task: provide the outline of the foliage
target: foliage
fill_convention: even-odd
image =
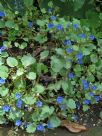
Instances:
[[[102,42],[101,23],[102,17],[102,13],[92,12],[86,13],[88,18],[83,18],[79,20],[75,18],[70,19],[69,17],[64,17],[58,16],[57,7],[55,10],[52,2],[49,3],[50,10],[41,9],[41,13],[31,4],[28,0],[20,1],[23,2],[23,8],[25,8],[25,12],[22,16],[21,11],[17,10],[13,11],[6,7],[8,6],[12,7],[12,0],[11,1],[11,6],[8,4],[6,5],[1,2],[0,9],[0,76],[0,124],[6,124],[10,122],[14,123],[16,127],[20,127],[24,129],[29,133],[33,133],[37,130],[39,131],[43,131],[47,128],[51,129],[60,126],[61,122],[61,118],[65,118],[69,120],[77,120],[72,116],[77,114],[80,110],[84,112],[88,111],[92,105],[97,104],[101,101],[102,89],[102,82],[101,84],[102,76],[101,70],[102,68],[102,48],[101,46]],[[81,4],[74,8],[75,12],[82,8],[84,0]],[[99,19],[97,24],[95,18]],[[74,0],[73,3],[76,6],[75,2]]]

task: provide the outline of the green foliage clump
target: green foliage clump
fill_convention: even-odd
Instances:
[[[25,130],[29,133],[35,132],[36,130],[43,131],[47,128],[54,128],[60,126],[61,122],[61,118],[65,118],[69,120],[76,120],[75,115],[80,109],[84,112],[89,110],[91,106],[100,102],[102,93],[102,75],[101,71],[102,67],[102,46],[102,39],[100,30],[101,26],[94,27],[86,23],[88,23],[87,19],[80,20],[73,18],[71,21],[69,17],[64,18],[58,16],[56,9],[54,9],[53,4],[49,3],[49,10],[41,9],[41,13],[30,3],[26,0],[24,0],[25,13],[23,15],[18,10],[13,13],[11,9],[4,9],[2,5],[0,5],[1,9],[0,14],[0,77],[0,124],[5,124],[10,122],[14,123],[16,127],[20,127]],[[100,13],[100,18],[99,23],[102,19]],[[81,7],[77,7],[78,9]]]

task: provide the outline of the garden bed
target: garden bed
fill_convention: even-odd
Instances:
[[[47,9],[43,9],[43,3],[41,3],[36,7],[34,7],[33,0],[24,0],[20,3],[16,3],[16,7],[11,9],[6,9],[5,6],[9,6],[1,1],[0,6],[0,124],[5,127],[5,125],[9,126],[14,128],[15,132],[21,129],[25,130],[29,133],[33,133],[37,131],[45,132],[45,130],[49,132],[48,129],[54,130],[52,129],[59,127],[66,127],[68,131],[75,132],[87,131],[91,127],[96,126],[101,123],[102,113],[101,106],[102,108],[102,72],[101,74],[102,66],[102,46],[101,28],[102,14],[97,12],[92,6],[92,14],[89,10],[86,14],[87,18],[81,19],[81,14],[79,19],[69,17],[71,16],[62,17],[58,11],[59,7],[54,8],[54,4],[51,0],[48,4]],[[81,1],[81,5],[76,7],[77,3],[72,2],[73,6],[73,11],[72,15],[78,16],[74,13],[74,9],[78,14],[82,8],[84,9],[86,2],[88,7],[94,5],[94,3],[87,3],[86,0],[85,3]],[[17,7],[21,6],[23,4],[20,10],[17,10]],[[62,5],[65,5],[64,1],[61,1]],[[24,12],[21,12],[22,8],[25,8]],[[85,15],[86,10],[81,13]],[[63,130],[58,129],[58,133]],[[10,1],[9,8],[12,4]],[[92,17],[95,16],[96,20]],[[39,6],[41,8],[39,11]],[[97,19],[98,21],[96,24]]]

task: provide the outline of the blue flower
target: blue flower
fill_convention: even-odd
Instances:
[[[37,101],[36,103],[36,107],[42,107],[42,102],[41,101]]]
[[[86,84],[87,82],[87,80],[83,79],[82,82],[82,84]]]
[[[4,51],[6,48],[5,46],[0,46],[0,53]]]
[[[74,74],[73,73],[69,73],[68,76],[69,80],[70,79],[74,78]]]
[[[20,93],[16,93],[15,96],[16,99],[18,99],[22,96],[21,95]]]
[[[94,94],[93,92],[89,92],[88,94],[91,98],[92,96],[93,98]]]
[[[84,34],[80,34],[78,35],[81,39],[86,38],[86,35]]]
[[[90,37],[90,40],[94,40],[95,39],[94,35],[90,35],[89,39]]]
[[[22,121],[20,120],[16,120],[15,125],[19,127],[20,126],[22,125]]]
[[[78,53],[77,55],[76,53],[76,58],[78,59],[82,59],[83,55],[82,53]]]
[[[90,104],[90,100],[86,99],[83,101],[83,104],[89,105]]]
[[[47,123],[47,127],[48,129],[52,129],[53,128],[49,120]]]
[[[78,28],[78,24],[73,24],[73,28],[76,30]]]
[[[63,99],[63,97],[62,96],[58,96],[56,100],[57,103],[60,104],[62,103]]]
[[[44,131],[44,126],[42,124],[38,124],[37,126],[37,130],[40,131]]]
[[[71,40],[64,40],[64,45],[71,45],[71,43],[72,45]]]
[[[98,87],[94,85],[93,87],[92,85],[92,90],[96,90],[97,88]]]
[[[0,84],[4,84],[6,82],[5,79],[0,78]]]
[[[84,90],[88,90],[89,89],[89,85],[87,81],[86,80],[82,80],[82,85],[83,83]]]
[[[94,96],[95,101],[98,102],[100,101],[100,96]]]
[[[79,65],[83,64],[83,63],[82,59],[78,59],[77,62]]]
[[[72,53],[72,49],[71,48],[67,48],[66,51],[68,54]]]
[[[58,24],[56,27],[57,30],[61,31],[63,28],[61,24]]]
[[[4,112],[8,112],[10,110],[10,106],[8,105],[4,105],[2,108]]]
[[[52,15],[53,16],[50,16],[51,21],[52,20],[56,20],[56,17]]]
[[[48,12],[51,13],[52,11],[51,7],[50,9],[49,7]]]
[[[33,27],[33,22],[31,21],[28,22],[28,27],[31,28]]]
[[[4,12],[0,11],[0,17],[4,17],[5,16]]]
[[[21,108],[23,102],[21,101],[23,100],[18,99],[16,103],[16,107],[19,108]]]
[[[50,29],[54,27],[54,24],[50,23],[46,26]]]
[[[89,88],[89,84],[88,83],[83,85],[84,89],[84,90],[88,90]]]

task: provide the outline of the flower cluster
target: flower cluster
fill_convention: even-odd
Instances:
[[[47,129],[51,129],[61,125],[60,117],[56,115],[60,115],[67,119],[74,121],[79,121],[78,111],[84,112],[90,109],[93,104],[98,104],[102,100],[101,67],[102,68],[100,39],[98,40],[98,34],[94,33],[88,26],[84,26],[80,21],[81,20],[74,19],[71,21],[58,16],[50,4],[52,3],[48,4],[51,6],[48,11],[42,10],[43,15],[39,14],[36,9],[31,8],[28,13],[28,10],[23,17],[19,12],[12,13],[12,12],[8,13],[0,11],[0,38],[2,39],[0,42],[0,96],[0,102],[1,122],[6,123],[6,121],[12,121],[16,127],[26,129],[27,133],[32,133],[37,130],[43,132]],[[96,45],[95,40],[97,40],[97,47]]]
[[[0,79],[0,85],[5,84],[6,80],[1,78]]]

